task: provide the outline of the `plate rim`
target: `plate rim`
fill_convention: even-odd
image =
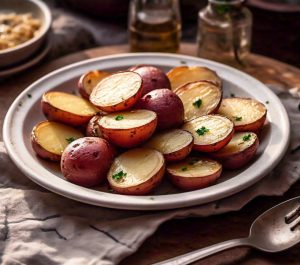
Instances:
[[[3,129],[3,138],[4,144],[9,155],[17,167],[29,178],[36,183],[51,191],[71,199],[95,205],[117,209],[136,210],[156,210],[182,208],[195,205],[199,205],[227,197],[241,191],[257,182],[273,169],[277,165],[284,155],[288,147],[290,135],[290,125],[287,113],[279,98],[266,86],[256,79],[247,74],[226,65],[204,59],[186,55],[162,53],[122,53],[124,54],[109,55],[85,60],[68,65],[51,72],[34,82],[23,91],[13,102],[8,111],[4,120]],[[166,197],[174,199],[179,194],[159,195],[132,196],[108,193],[85,188],[76,185],[66,181],[56,176],[61,181],[65,182],[71,188],[73,192],[64,190],[59,186],[54,186],[36,175],[35,172],[28,172],[28,164],[26,168],[25,162],[19,159],[10,140],[10,125],[19,103],[27,94],[37,86],[53,76],[74,69],[78,67],[107,60],[132,58],[141,56],[151,58],[158,57],[171,58],[176,60],[197,61],[199,64],[204,63],[217,67],[242,76],[244,79],[249,80],[264,89],[264,91],[272,101],[276,102],[283,120],[284,124],[281,129],[285,137],[281,142],[280,147],[281,151],[274,160],[272,164],[265,168],[252,179],[242,183],[239,187],[232,187],[224,190],[224,184],[232,181],[235,177],[220,183],[201,190],[209,191],[215,189],[223,190],[221,194],[211,194],[205,198],[194,195],[200,190],[179,193],[192,198],[184,198],[184,203],[178,199],[166,202],[153,199],[157,197]],[[79,194],[74,194],[74,191],[83,192],[85,195]],[[90,193],[90,196],[86,196],[86,194]],[[137,205],[135,199],[139,201]]]

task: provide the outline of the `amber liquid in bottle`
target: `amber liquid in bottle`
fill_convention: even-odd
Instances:
[[[181,24],[173,18],[171,12],[168,10],[144,10],[139,13],[134,23],[129,26],[130,36],[130,46],[132,52],[177,52],[179,48],[180,37],[181,31]]]

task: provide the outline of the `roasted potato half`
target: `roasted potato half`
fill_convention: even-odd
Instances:
[[[182,129],[189,131],[194,137],[194,142],[193,149],[198,151],[205,152],[214,152],[219,150],[225,146],[231,139],[233,135],[234,131],[234,126],[233,122],[229,119],[223,116],[219,115],[206,115],[197,118],[188,122],[183,125]]]
[[[81,186],[87,187],[91,187],[99,184],[105,180],[108,171],[112,163],[114,156],[114,150],[112,146],[104,139],[96,137],[85,137],[74,141],[65,149],[62,155],[61,162],[61,170],[65,178],[71,182]]]
[[[142,79],[140,75],[134,72],[130,71],[126,71],[113,74],[105,78],[95,87],[90,95],[90,102],[103,111],[108,112],[114,112],[126,110],[132,107],[142,95],[143,85]]]
[[[257,150],[259,145],[259,141],[257,135],[252,132],[236,132],[231,140],[225,147],[218,151],[210,154],[214,158],[221,162],[224,168],[231,169],[237,169],[241,168],[247,164],[251,160],[255,154]]]
[[[147,148],[137,148],[126,152],[115,158],[115,159],[108,173],[107,178],[110,185],[112,189],[119,193],[123,194],[136,195],[141,195],[146,194],[152,191],[161,181],[164,175],[165,169],[165,165],[164,158],[162,154],[156,150]]]
[[[89,99],[89,97],[93,89],[101,80],[110,75],[110,73],[104,71],[94,70],[96,71],[91,71],[84,74],[80,77],[78,84],[78,90],[82,97],[86,99]]]
[[[208,81],[214,84],[219,87],[221,87],[221,80],[215,71],[212,70],[208,68],[199,66],[178,66],[180,67],[175,67],[170,70],[167,74],[168,77],[171,83],[171,87],[173,91],[174,90],[181,86],[186,84],[189,83],[197,81]]]
[[[98,110],[87,100],[75,95],[67,93],[55,91],[51,91],[43,94],[41,102],[42,110],[47,119],[50,120],[59,122],[73,126],[80,126],[86,124],[91,118],[97,114]]]
[[[115,113],[111,113],[105,116],[101,117],[98,123],[103,136],[106,139],[110,142],[118,146],[125,148],[129,148],[134,147],[143,143],[151,137],[155,130],[157,125],[157,116],[155,112],[147,110],[133,110],[131,111],[127,111]]]
[[[258,101],[254,99],[246,98],[226,98],[222,100],[218,113],[231,119],[234,123],[235,127],[235,131],[248,131],[259,132],[263,125],[266,119],[267,111],[265,105]]]
[[[219,87],[209,82],[203,81],[196,81],[184,85],[178,88],[174,91],[180,98],[183,103],[184,107],[184,120],[187,121],[191,120],[200,116],[215,113],[218,109],[222,99],[222,93]]]
[[[222,170],[222,165],[218,162],[214,160],[206,158],[200,157],[189,157],[184,160],[177,163],[173,163],[168,165],[166,169],[168,177],[174,185],[181,189],[186,190],[192,190],[204,188],[214,183],[220,177]]]
[[[36,154],[42,158],[52,161],[60,161],[62,153],[67,146],[73,141],[79,138],[83,137],[83,134],[79,131],[69,126],[55,122],[51,121],[43,121],[36,125],[33,129],[31,133],[31,143],[32,147]]]
[[[161,132],[153,136],[144,146],[155,149],[162,153],[164,156],[166,161],[178,161],[183,159],[188,156],[192,149],[193,145],[193,136],[189,132],[179,129],[173,129]]]
[[[130,68],[130,71],[133,71],[137,73],[142,77],[143,83],[143,88],[142,95],[144,95],[148,93],[153,90],[158,89],[164,88],[171,89],[170,81],[169,80],[165,73],[160,69],[156,67],[148,65],[137,65]]]

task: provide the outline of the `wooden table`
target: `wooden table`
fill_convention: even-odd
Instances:
[[[171,220],[162,225],[155,234],[148,239],[136,253],[122,261],[120,265],[146,265],[222,241],[234,238],[243,237],[247,235],[251,224],[254,219],[265,210],[278,203],[294,196],[300,196],[300,183],[293,186],[283,197],[263,197],[255,199],[240,211],[206,218],[190,218],[182,220]],[[71,63],[90,58],[106,55],[128,52],[128,47],[125,45],[102,47],[84,51],[66,56],[51,62],[45,62],[41,65],[0,83],[0,128],[2,128],[3,121],[6,111],[17,95],[28,85],[41,76],[53,70]],[[228,265],[235,264],[248,265],[252,264],[259,265],[293,265],[300,264],[300,250],[297,246],[282,253],[272,254],[268,254],[247,248],[236,248],[195,263],[200,265]],[[300,70],[292,66],[258,55],[251,55],[249,59],[249,65],[243,70],[265,83],[282,85],[287,88],[298,86],[300,87]],[[195,45],[186,43],[181,45],[180,53],[191,55],[195,55]],[[0,135],[0,141],[2,138],[2,129]]]

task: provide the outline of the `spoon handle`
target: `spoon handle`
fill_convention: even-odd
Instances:
[[[237,239],[229,240],[224,242],[218,243],[214,245],[197,250],[178,256],[164,261],[153,264],[151,265],[186,265],[201,259],[222,251],[239,246],[245,246],[250,245],[248,241],[248,238],[240,238],[242,239]]]

